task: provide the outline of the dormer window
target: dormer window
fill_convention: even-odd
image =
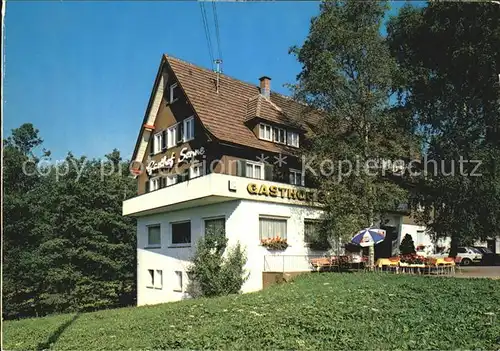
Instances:
[[[272,141],[271,132],[272,134],[272,128],[270,125],[264,124],[261,123],[259,127],[259,138],[264,140],[271,141]]]
[[[287,145],[299,148],[299,135],[297,132],[289,131],[288,130],[287,137]]]
[[[273,138],[274,142],[285,144],[286,144],[286,130],[282,128],[274,127],[273,130]]]

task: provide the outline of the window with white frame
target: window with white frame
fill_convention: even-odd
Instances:
[[[191,140],[194,139],[194,117],[189,117],[183,121],[183,141],[186,142]]]
[[[182,292],[183,290],[183,272],[181,271],[175,271],[174,274],[175,274],[174,285],[173,290],[177,292]]]
[[[170,175],[166,176],[166,186],[170,186],[176,184],[177,182],[177,176],[175,173],[174,175]]]
[[[152,191],[160,189],[161,185],[161,179],[160,177],[157,177],[150,179],[149,191]]]
[[[202,169],[202,165],[201,163],[197,163],[192,165],[189,170],[189,179],[191,179],[199,177],[203,174]]]
[[[152,225],[147,227],[148,237],[147,247],[152,248],[157,248],[161,247],[161,229],[160,225]]]
[[[154,288],[155,280],[155,271],[152,269],[148,269],[147,282],[146,286],[150,288]]]
[[[297,132],[289,131],[288,130],[287,137],[287,145],[295,147],[299,147],[299,135]]]
[[[262,163],[254,162],[247,161],[245,166],[246,168],[245,172],[246,176],[246,177],[258,179],[264,179],[264,166]]]
[[[185,245],[191,243],[191,225],[190,221],[185,221],[181,222],[171,223],[171,245]]]
[[[154,281],[154,287],[157,289],[162,289],[163,287],[163,271],[161,270],[156,270],[155,273],[156,275]]]
[[[169,102],[172,103],[176,101],[180,96],[180,88],[179,88],[177,83],[172,83],[174,84],[170,85],[169,91],[169,95],[170,97]]]
[[[177,132],[178,124],[175,124],[167,129],[167,147],[169,148],[174,147],[177,143]]]
[[[287,219],[285,218],[268,217],[264,216],[259,216],[259,231],[260,239],[263,239],[279,237],[285,239],[287,238]]]
[[[261,123],[259,126],[259,138],[265,140],[272,141],[272,127],[269,125]]]
[[[154,154],[160,153],[162,150],[163,131],[154,135],[154,138],[153,143],[154,141],[154,146],[153,150]]]
[[[286,144],[286,130],[282,128],[276,127],[274,127],[273,130],[273,138],[274,142]]]
[[[147,284],[145,285],[149,288],[162,289],[163,287],[163,272],[162,270],[148,269],[147,280]]]
[[[302,172],[302,171],[294,169],[289,169],[290,173],[289,178],[290,184],[295,185],[304,186],[304,178]]]

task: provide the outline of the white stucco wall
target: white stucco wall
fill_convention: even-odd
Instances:
[[[401,228],[402,227],[400,240],[401,242],[406,234],[411,234],[415,247],[422,245],[429,246],[433,248],[433,250],[435,245],[431,237],[427,234],[425,226],[402,224]],[[445,238],[443,239],[439,239],[437,245],[444,247],[449,247],[451,242],[450,238]],[[424,232],[421,234],[417,233],[420,231]]]
[[[173,285],[176,278],[174,271],[183,271],[183,289],[187,287],[187,279],[186,272],[190,259],[194,253],[196,243],[204,232],[204,219],[222,216],[226,218],[226,234],[229,240],[230,247],[239,241],[246,250],[248,258],[246,268],[250,274],[249,278],[242,288],[243,292],[256,291],[262,289],[262,273],[265,269],[269,271],[297,271],[309,269],[309,262],[303,255],[313,253],[305,245],[303,241],[304,219],[315,219],[321,217],[321,210],[301,206],[246,200],[237,200],[227,202],[146,216],[138,218],[137,227],[138,280],[137,291],[137,299],[138,305],[151,304],[179,300],[186,297],[185,293],[173,291]],[[259,231],[259,215],[267,215],[287,217],[287,239],[289,246],[286,250],[275,254],[260,246]],[[171,238],[170,223],[185,220],[191,220],[191,247],[169,247]],[[161,248],[155,249],[147,249],[147,225],[161,224]],[[163,270],[163,289],[158,289],[147,287],[149,279],[148,269]]]

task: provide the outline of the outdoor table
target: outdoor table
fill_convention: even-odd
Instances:
[[[399,263],[399,267],[401,267],[403,272],[408,272],[412,273],[416,271],[419,274],[421,274],[421,268],[426,268],[426,265],[424,264],[412,264],[401,262]]]

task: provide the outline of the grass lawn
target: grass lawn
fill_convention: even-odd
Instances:
[[[154,306],[127,308],[79,314],[70,314],[8,322],[4,323],[4,349],[42,349],[46,348],[71,350],[128,349],[321,349],[500,349],[500,280],[402,276],[383,274],[347,274],[321,273],[299,277],[294,282],[273,287],[261,292],[220,298],[191,300]]]

